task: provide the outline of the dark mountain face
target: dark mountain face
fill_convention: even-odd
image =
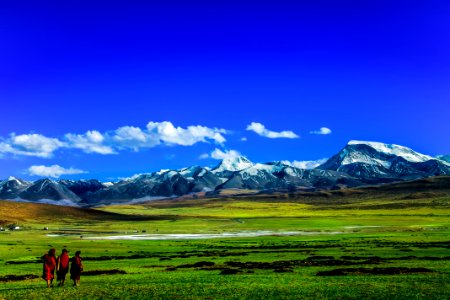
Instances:
[[[342,188],[359,186],[365,184],[367,182],[351,176],[346,173],[328,170],[310,169],[312,170],[301,170],[303,174],[302,175],[303,180],[310,182],[312,186],[319,189],[336,188]]]
[[[418,170],[423,172],[428,175],[423,177],[426,177],[430,176],[446,175],[450,175],[450,166],[443,163],[437,160],[432,160],[424,162],[415,164],[414,167],[417,171]]]
[[[63,185],[79,197],[84,200],[87,200],[91,194],[96,192],[106,187],[104,184],[97,180],[93,179],[91,180],[60,180],[59,183]]]
[[[179,196],[201,192],[213,192],[224,189],[244,189],[273,191],[302,189],[306,190],[335,189],[365,185],[415,179],[439,175],[450,175],[450,163],[421,154],[402,146],[370,142],[351,141],[342,150],[316,169],[301,169],[282,162],[264,163],[266,164],[254,163],[244,157],[226,158],[213,169],[194,166],[178,170],[166,170],[137,176],[112,184],[105,184],[95,180],[62,180],[56,181],[45,179],[29,182],[11,177],[4,181],[0,181],[0,199],[13,199],[20,198],[33,201],[43,199],[58,200],[70,200],[81,205],[95,205],[150,200],[155,198]]]
[[[82,200],[78,196],[71,191],[64,185],[52,180],[46,179],[42,179],[36,181],[30,186],[19,194],[19,197],[26,200],[38,200],[42,199],[57,200],[70,200],[74,202],[79,202]]]
[[[190,184],[190,192],[194,192],[211,191],[213,190],[222,183],[222,179],[208,170],[203,168],[197,172],[193,175],[193,179],[194,179]]]
[[[168,176],[162,180],[157,182],[152,190],[152,194],[155,195],[170,197],[175,195],[178,196],[186,194],[189,192],[189,181],[185,178],[178,174],[172,176]]]
[[[165,171],[142,175],[126,180],[117,183],[110,187],[101,189],[96,192],[89,194],[88,203],[92,204],[97,203],[102,203],[110,201],[119,202],[126,202],[135,199],[154,197],[170,197],[184,195],[191,192],[194,180],[195,172],[186,174],[187,178],[178,171]]]

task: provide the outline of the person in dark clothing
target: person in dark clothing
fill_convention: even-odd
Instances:
[[[69,270],[69,258],[67,249],[63,249],[61,254],[57,259],[56,273],[57,275],[58,286],[64,286],[65,279],[67,274]]]
[[[48,253],[42,256],[43,264],[43,278],[47,283],[47,288],[51,287],[53,282],[55,269],[56,267],[56,259],[55,254],[56,250],[54,249],[50,249]]]
[[[75,254],[75,255],[71,260],[71,265],[70,272],[72,281],[73,279],[74,285],[75,286],[79,286],[80,284],[80,277],[81,273],[83,270],[82,258],[80,256],[81,252],[79,251],[78,250]]]

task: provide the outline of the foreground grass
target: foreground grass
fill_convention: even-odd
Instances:
[[[445,299],[449,297],[449,281],[448,244],[441,244],[448,236],[448,231],[425,236],[420,234],[395,234],[384,238],[374,235],[347,234],[329,239],[310,237],[303,239],[296,237],[273,237],[242,239],[186,241],[87,241],[66,239],[52,242],[51,246],[59,248],[66,243],[73,249],[81,249],[85,257],[86,272],[94,270],[121,270],[127,274],[87,276],[82,276],[82,287],[73,287],[46,289],[41,279],[1,283],[0,295],[7,299],[62,299],[66,298],[83,299],[99,299],[103,298],[128,299],[216,298],[221,299],[291,299],[295,298],[408,299],[414,298],[433,299]],[[393,275],[377,275],[317,276],[317,272],[344,268],[427,268],[433,272]],[[17,265],[5,264],[1,270],[0,277],[9,274],[23,275],[28,274],[40,274],[41,264],[30,262]],[[309,261],[320,262],[316,265],[303,265],[284,269],[270,268],[273,262]],[[9,249],[17,255],[26,242],[15,245],[9,240]],[[34,255],[22,255],[12,261],[32,261]],[[221,275],[223,269],[237,269],[239,273],[232,275]],[[238,268],[230,267],[235,263],[253,263],[253,266]],[[379,261],[357,260],[363,257],[368,257],[378,256]],[[194,263],[214,263],[208,267],[195,267]],[[346,266],[338,265],[343,262],[356,263]],[[109,256],[108,260],[99,260],[101,256]],[[36,240],[37,244],[45,242]],[[131,257],[138,254],[138,258]]]
[[[325,206],[302,203],[251,201],[208,201],[199,206],[181,205],[172,207],[152,205],[106,207],[101,209],[113,213],[139,216],[139,218],[116,218],[109,220],[103,215],[73,215],[37,217],[31,220],[22,215],[23,231],[0,232],[0,298],[11,299],[199,299],[292,299],[296,298],[323,299],[450,299],[450,210],[447,205],[448,197],[416,200],[416,205],[406,209],[402,205],[389,209],[392,199],[367,200],[360,202],[350,201],[336,209]],[[42,278],[4,281],[7,275],[29,275],[40,276],[42,266],[35,260],[52,246],[59,251],[66,246],[73,253],[80,249],[85,260],[85,272],[80,288],[71,287],[46,289]],[[90,240],[90,236],[144,234],[181,233],[213,233],[256,230],[287,231],[305,231],[308,235],[196,240],[111,240]],[[322,272],[345,269],[348,274],[341,276],[320,276]],[[385,275],[376,274],[377,270],[387,271]],[[55,237],[47,234],[70,234]],[[168,218],[146,218],[163,215]],[[49,226],[49,231],[41,230],[45,226]],[[98,275],[88,275],[93,271]]]

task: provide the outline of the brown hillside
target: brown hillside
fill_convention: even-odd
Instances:
[[[155,216],[157,217],[147,216],[143,217],[118,214],[94,209],[51,205],[47,204],[31,203],[16,202],[4,200],[0,200],[0,225],[2,225],[13,222],[51,220],[57,218],[60,220],[96,220],[100,221],[115,220],[145,220],[168,219],[173,219],[173,216]]]
[[[29,220],[50,219],[57,217],[63,219],[102,219],[106,217],[110,217],[112,215],[101,211],[90,209],[83,209],[71,207],[60,206],[44,204],[15,202],[3,200],[0,203],[0,223]]]

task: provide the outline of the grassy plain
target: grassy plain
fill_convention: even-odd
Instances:
[[[43,205],[0,201],[0,223],[17,222],[23,230],[0,232],[0,299],[213,299],[291,299],[298,298],[321,299],[450,299],[450,184],[446,183],[429,187],[423,184],[418,188],[409,186],[339,192],[304,194],[247,196],[243,197],[152,202],[139,205],[108,206],[93,211]],[[51,247],[56,248],[58,253],[66,246],[72,253],[81,249],[85,267],[80,287],[72,287],[69,281],[64,288],[46,289],[44,281],[39,278],[42,266],[37,259]],[[118,235],[169,234],[250,232],[267,229],[274,232],[271,236],[183,240],[92,240],[91,237]],[[288,236],[276,235],[286,231],[298,231],[298,235]]]

